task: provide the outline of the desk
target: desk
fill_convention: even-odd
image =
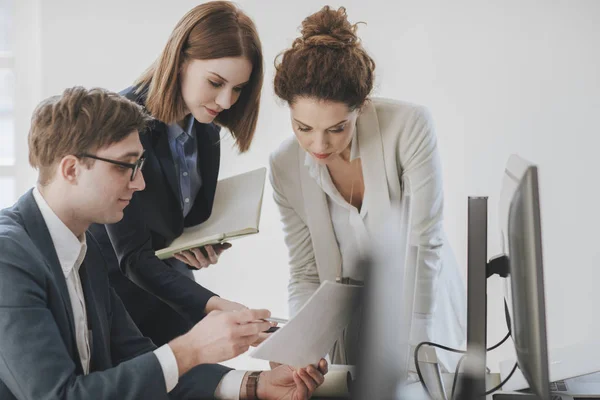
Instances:
[[[426,394],[419,381],[415,383],[412,383],[406,386],[399,400],[407,399],[412,400],[431,400]],[[454,375],[455,374],[443,373],[442,377],[447,393],[447,399],[451,400],[450,397]],[[496,386],[500,383],[500,373],[493,373],[486,376],[486,386],[488,390]],[[311,397],[315,400],[331,400],[337,398],[329,397]],[[486,396],[486,400],[492,400],[492,395]]]
[[[426,394],[420,382],[418,382],[407,385],[403,393],[403,398],[413,400],[430,400]],[[454,373],[443,373],[442,377],[448,400],[451,400],[450,397],[452,389],[452,385],[454,377]],[[496,386],[500,383],[500,373],[492,373],[486,375],[486,388],[488,390]],[[486,396],[486,400],[492,400],[492,395]]]

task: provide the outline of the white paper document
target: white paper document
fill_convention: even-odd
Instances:
[[[350,321],[361,300],[362,286],[348,285],[325,281],[309,299],[296,316],[274,333],[249,355],[254,358],[272,361],[297,367],[304,367],[310,364],[315,364],[329,352],[334,344]]]

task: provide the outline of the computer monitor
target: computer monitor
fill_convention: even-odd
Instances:
[[[485,352],[480,349],[486,349],[487,301],[487,277],[495,272],[505,276],[505,293],[512,338],[515,344],[518,365],[532,392],[536,397],[544,400],[550,398],[543,276],[542,245],[540,207],[537,167],[516,155],[512,155],[506,164],[499,204],[499,221],[503,255],[487,261],[487,197],[470,197],[468,217],[468,263],[468,301],[467,354],[464,377],[458,393],[465,399],[481,399],[485,389]],[[493,398],[512,399],[511,395],[501,395]],[[467,372],[467,363],[471,366]]]
[[[541,220],[537,167],[518,156],[514,155],[509,158],[505,171],[499,205],[499,217],[503,251],[508,258],[509,272],[506,282],[506,297],[511,323],[511,332],[516,348],[518,365],[529,384],[532,393],[540,399],[550,399],[543,274]],[[395,268],[397,259],[403,259],[410,266],[410,247],[398,249],[400,257],[383,257],[376,260],[364,260],[369,266],[370,274],[366,288],[364,332],[361,336],[364,341],[361,351],[359,370],[365,375],[358,374],[356,398],[390,398],[405,372],[406,365],[402,347],[396,344],[407,341],[393,337],[395,333],[405,331],[399,309],[410,310],[398,295],[399,282],[410,282],[415,276],[398,273],[401,269]],[[464,377],[459,381],[458,398],[466,400],[484,398],[485,386],[486,308],[486,282],[489,266],[487,259],[487,197],[470,197],[469,201],[468,226],[468,308],[467,357]],[[385,313],[380,312],[383,304],[389,305]]]
[[[537,166],[514,154],[509,158],[505,171],[500,199],[499,217],[503,252],[509,257],[509,277],[505,280],[506,296],[511,322],[511,333],[515,346],[519,368],[529,384],[532,392],[542,399],[550,399],[550,395],[544,287],[540,201]]]

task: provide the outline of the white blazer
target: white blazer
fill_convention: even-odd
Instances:
[[[365,190],[364,204],[368,209],[367,229],[376,233],[391,213],[391,205],[401,203],[405,181],[410,181],[411,195],[412,236],[418,238],[418,253],[414,307],[411,336],[411,344],[415,345],[422,341],[432,341],[452,347],[464,348],[466,336],[466,291],[454,256],[447,242],[443,229],[443,190],[441,165],[433,125],[428,112],[424,107],[389,99],[373,98],[366,104],[358,118],[356,132],[363,171]],[[305,163],[306,153],[293,137],[284,142],[270,157],[270,178],[274,191],[274,198],[280,210],[285,242],[289,250],[290,278],[288,289],[290,317],[296,314],[324,279],[335,281],[342,260],[332,225],[325,193],[311,176]],[[457,360],[456,355],[437,351],[438,360],[446,370],[453,370]]]

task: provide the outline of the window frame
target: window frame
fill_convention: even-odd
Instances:
[[[0,178],[8,178],[13,180],[13,186],[11,188],[16,197],[17,165],[21,161],[16,148],[15,141],[17,137],[15,123],[14,125],[16,115],[15,111],[17,107],[16,104],[16,83],[15,88],[12,94],[13,102],[13,106],[12,110],[0,110],[0,119],[12,119],[13,123],[13,129],[12,133],[13,138],[12,159],[12,164],[0,164]],[[11,70],[16,81],[15,59],[14,50],[15,42],[12,43],[13,51],[0,51],[0,69],[7,70]],[[16,10],[15,9],[17,1],[12,6],[12,19],[15,21]],[[14,31],[12,37],[15,38]]]

